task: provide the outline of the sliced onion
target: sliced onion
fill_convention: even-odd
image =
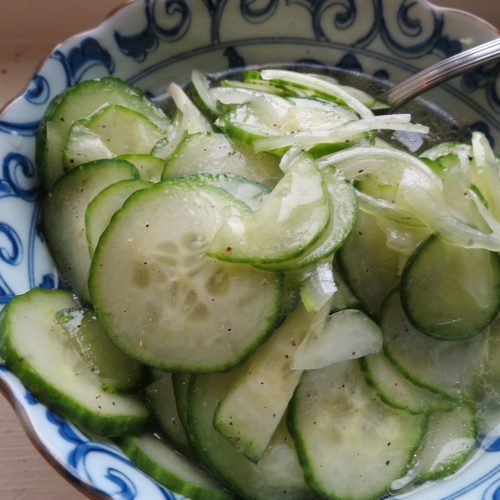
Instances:
[[[463,222],[452,215],[443,199],[439,196],[419,186],[413,186],[409,183],[401,187],[401,195],[418,217],[437,233],[446,241],[452,244],[466,248],[481,248],[497,252],[500,251],[500,232],[485,233]]]
[[[191,78],[193,85],[204,104],[211,112],[215,114],[219,114],[217,106],[217,100],[213,96],[210,90],[209,81],[205,74],[197,70],[193,70]]]
[[[391,202],[384,199],[374,197],[361,191],[357,190],[356,192],[359,202],[360,209],[369,214],[401,224],[408,226],[419,227],[426,227],[418,218],[416,218],[414,213],[401,207],[397,204]]]
[[[258,140],[254,144],[254,150],[258,152],[265,151],[270,151],[293,145],[300,145],[306,148],[310,148],[318,144],[342,142],[353,138],[361,134],[375,130],[395,130],[425,134],[429,131],[428,127],[418,124],[414,124],[410,122],[410,115],[384,115],[364,119],[340,125],[334,128],[327,130],[321,130],[310,132],[305,132],[290,133],[282,136],[270,137]]]
[[[405,171],[409,169],[413,172],[412,181],[431,189],[442,190],[442,182],[438,175],[426,164],[417,158],[407,153],[394,149],[375,147],[357,147],[348,149],[322,157],[317,160],[318,167],[322,169],[332,165],[344,175],[346,179],[353,180],[363,175],[372,174],[383,181],[396,183],[401,180]]]
[[[284,70],[273,70],[270,69],[261,71],[261,77],[265,80],[281,80],[295,84],[301,85],[327,94],[344,102],[349,107],[356,112],[362,117],[369,117],[373,116],[372,111],[360,101],[347,92],[342,87],[323,78],[317,76],[305,74]]]

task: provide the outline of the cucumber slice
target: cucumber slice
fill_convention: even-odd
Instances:
[[[228,111],[221,115],[215,122],[226,134],[243,143],[252,144],[263,138],[283,136],[292,136],[301,132],[317,132],[329,130],[335,127],[339,127],[356,119],[356,115],[339,105],[331,102],[298,97],[283,98],[263,92],[246,90],[248,95],[253,95],[250,100],[245,100],[243,104],[229,107]],[[236,94],[242,90],[234,87],[230,89]]]
[[[144,371],[142,366],[127,356],[110,341],[93,312],[87,309],[77,308],[59,310],[56,316],[57,322],[63,329],[69,341],[78,352],[90,370],[98,376],[101,381],[102,389],[109,392],[120,392],[131,391],[139,386],[143,380]]]
[[[352,231],[338,252],[338,261],[343,275],[354,294],[358,297],[369,314],[375,317],[379,315],[382,303],[388,292],[399,283],[399,267],[400,257],[399,253],[386,247],[386,235],[377,225],[376,218],[363,212],[358,212],[357,222]]]
[[[181,112],[177,111],[170,130],[168,136],[161,139],[154,145],[150,153],[152,156],[164,161],[173,153],[183,139],[188,133],[185,128],[183,121],[183,116]]]
[[[148,415],[147,411],[139,399],[133,396],[113,394],[103,391],[99,377],[92,372],[74,347],[56,318],[58,311],[77,306],[70,292],[60,290],[32,289],[28,293],[15,297],[6,307],[0,327],[3,359],[7,365],[20,379],[24,386],[45,404],[55,411],[60,412],[78,425],[98,435],[117,436],[140,431],[145,423]]]
[[[404,410],[413,413],[429,413],[436,411],[449,410],[456,406],[456,402],[449,398],[418,386],[411,382],[389,359],[385,354],[381,353],[371,355],[367,356],[361,360],[361,365],[366,382],[375,389],[379,397],[387,404],[395,408]]]
[[[236,449],[255,463],[259,461],[285,412],[301,375],[300,371],[290,369],[290,364],[297,346],[310,331],[321,330],[329,310],[329,303],[319,313],[308,313],[300,303],[267,342],[234,374],[235,378],[224,398],[219,403],[214,419],[214,427],[232,442]]]
[[[153,186],[150,182],[137,179],[119,181],[107,187],[97,194],[88,205],[85,211],[85,231],[89,252],[91,257],[93,256],[99,240],[115,212],[120,208],[130,195],[139,190]]]
[[[155,144],[151,152],[153,156],[160,158],[164,160],[168,159],[185,137],[191,134],[204,133],[212,132],[213,129],[210,123],[197,108],[181,88],[173,82],[168,87],[168,91],[177,107],[177,111],[168,137],[162,139]]]
[[[281,280],[279,275],[263,272],[247,266],[220,263],[204,255],[206,248],[227,217],[242,214],[246,208],[224,190],[186,179],[156,184],[151,188],[134,193],[114,217],[100,240],[93,259],[89,287],[98,317],[115,343],[133,357],[146,364],[168,371],[205,372],[229,369],[246,359],[272,331],[279,317],[281,306]]]
[[[141,90],[118,79],[109,77],[99,80],[91,80],[82,82],[72,87],[56,99],[53,105],[49,106],[42,120],[42,124],[37,135],[37,164],[44,187],[48,189],[64,172],[62,153],[70,127],[75,121],[87,117],[105,105],[116,104],[125,106],[144,115],[161,129],[167,131],[170,126],[170,121],[165,115],[162,110],[153,105],[145,96]]]
[[[138,177],[137,170],[130,163],[120,160],[99,160],[81,166],[70,171],[51,188],[44,199],[42,206],[42,216],[41,225],[49,247],[56,262],[59,271],[83,302],[90,302],[90,298],[87,284],[90,265],[90,258],[85,231],[85,211],[89,203],[98,193],[111,184],[126,179],[134,179]]]
[[[269,190],[264,185],[248,179],[232,174],[195,174],[188,177],[194,181],[203,183],[224,189],[237,199],[242,202],[254,211],[261,206],[265,198],[269,194]]]
[[[472,148],[470,144],[458,142],[450,141],[452,142],[444,142],[433,146],[420,154],[420,158],[426,158],[434,161],[451,154],[462,154],[468,157],[472,156]]]
[[[357,358],[381,351],[383,340],[382,333],[378,325],[362,312],[355,309],[346,309],[334,313],[328,317],[323,329],[317,329],[312,331],[297,348],[291,363],[292,369],[305,370],[322,368],[331,364]]]
[[[270,270],[281,271],[288,271],[294,269],[298,269],[315,264],[322,260],[329,258],[333,253],[339,249],[351,232],[356,222],[358,211],[357,199],[353,187],[335,173],[332,168],[326,168],[322,172],[330,199],[332,211],[328,224],[317,241],[301,255],[294,259],[278,263],[266,265],[262,267]]]
[[[444,340],[454,340],[467,338],[478,334],[496,317],[500,307],[500,258],[496,253],[481,249],[468,249],[448,244],[435,236],[430,236],[415,252],[406,265],[402,278],[401,289],[402,304],[409,320],[418,328],[433,337]]]
[[[255,153],[249,148],[233,144],[224,134],[216,133],[198,133],[186,136],[167,160],[163,176],[163,180],[200,173],[209,173],[213,174],[226,173],[233,174],[257,181],[269,187],[273,187],[283,175],[279,167],[277,158],[267,153]]]
[[[200,132],[211,132],[213,129],[210,123],[203,115],[189,98],[182,88],[175,83],[171,83],[167,88],[167,90],[179,111],[182,115],[182,127],[188,134],[192,134]]]
[[[214,413],[220,401],[235,379],[232,373],[221,374],[199,375],[191,377],[188,390],[189,418],[189,426],[193,433],[194,442],[199,453],[222,481],[227,484],[240,496],[245,499],[264,500],[284,498],[289,499],[304,500],[316,497],[305,484],[292,441],[284,425],[280,425],[278,430],[258,464],[254,464],[244,456],[238,453],[227,439],[214,429],[213,424]]]
[[[290,168],[258,210],[250,216],[230,217],[220,229],[208,249],[207,254],[222,260],[232,262],[248,262],[254,264],[270,263],[289,259],[299,255],[312,245],[320,236],[330,217],[330,205],[323,177],[312,161],[307,159]]]
[[[225,491],[202,469],[193,464],[190,460],[184,457],[174,450],[170,448],[167,444],[154,434],[144,434],[136,437],[125,437],[120,443],[124,452],[136,466],[164,486],[183,495],[187,495],[193,500],[229,500],[233,498],[231,494]]]
[[[184,454],[189,456],[190,450],[190,446],[184,428],[180,419],[175,398],[172,378],[171,374],[163,372],[158,372],[161,377],[146,387],[144,392],[145,400],[160,428],[172,445]]]
[[[398,368],[416,384],[434,391],[443,393],[456,399],[463,397],[463,391],[472,377],[476,366],[483,358],[486,347],[486,332],[481,333],[469,339],[459,340],[452,342],[433,338],[416,329],[405,316],[401,303],[399,290],[395,290],[389,295],[384,304],[381,316],[381,326],[384,336],[384,346],[385,352]]]
[[[346,309],[361,309],[361,304],[359,300],[352,292],[346,283],[342,276],[342,274],[334,260],[332,269],[335,282],[337,289],[332,298],[331,313]]]
[[[142,114],[124,106],[118,105],[108,105],[100,109],[89,117],[76,121],[70,128],[64,149],[63,158],[64,167],[69,170],[81,164],[100,159],[106,159],[125,154],[148,154],[157,141],[164,137],[165,132]]]
[[[165,161],[148,154],[123,154],[116,158],[128,161],[136,167],[142,180],[153,182],[160,182],[165,164]]]
[[[187,410],[188,412],[187,394],[190,375],[181,373],[172,373],[172,381],[176,406],[179,416],[181,422],[185,432],[187,436],[189,429],[188,424],[188,417]]]
[[[426,417],[390,408],[378,399],[372,389],[365,384],[357,360],[335,364],[323,369],[305,372],[292,400],[289,417],[289,428],[294,438],[307,482],[321,495],[330,498],[341,498],[358,499],[377,498],[389,492],[391,482],[405,474],[425,431]]]
[[[476,447],[477,430],[475,413],[471,406],[464,404],[449,411],[443,411],[432,413],[429,418],[429,423],[426,435],[423,441],[421,448],[418,452],[418,458],[412,472],[415,476],[413,480],[414,485],[430,480],[436,480],[447,476],[458,470],[470,456]]]

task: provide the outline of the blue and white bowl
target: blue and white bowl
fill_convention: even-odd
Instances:
[[[494,28],[477,18],[458,11],[435,8],[424,0],[223,0],[139,0],[125,5],[93,30],[79,34],[56,47],[43,63],[24,92],[0,114],[0,305],[6,304],[12,297],[36,286],[55,287],[58,283],[57,273],[39,230],[38,184],[34,164],[35,132],[46,107],[53,97],[68,87],[85,79],[114,75],[141,87],[153,96],[162,94],[168,81],[187,81],[193,68],[208,72],[218,72],[246,65],[306,62],[362,72],[397,82],[436,61],[498,36]],[[163,499],[179,498],[135,469],[117,448],[108,443],[91,439],[36,401],[9,370],[0,364],[1,386],[44,455],[76,483],[87,490],[117,498]],[[500,65],[477,70],[432,91],[427,97],[453,113],[463,127],[485,132],[500,154]],[[463,469],[448,479],[426,485],[405,497],[410,498],[497,500],[500,496],[500,437],[481,443],[479,452]]]

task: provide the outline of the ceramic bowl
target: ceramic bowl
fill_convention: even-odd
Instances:
[[[5,304],[15,295],[37,286],[57,287],[58,277],[39,230],[38,186],[34,163],[34,138],[39,121],[51,99],[69,86],[84,80],[111,74],[141,87],[153,97],[161,95],[168,81],[187,81],[193,68],[208,72],[217,72],[246,65],[303,62],[361,72],[397,82],[438,60],[498,36],[494,28],[477,18],[459,11],[438,9],[422,0],[242,0],[143,0],[124,4],[95,29],[77,35],[57,46],[42,64],[23,93],[0,114],[0,304]],[[117,448],[111,444],[90,438],[36,401],[8,369],[0,365],[0,383],[35,442],[51,462],[87,491],[119,498],[161,499],[178,498],[135,469]],[[453,113],[463,128],[484,131],[500,153],[500,80],[498,66],[472,72],[431,92],[427,97]],[[480,450],[467,466],[453,476],[410,493],[409,498],[498,499],[500,495],[500,437],[480,444]]]

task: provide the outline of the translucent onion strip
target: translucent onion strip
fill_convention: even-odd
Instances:
[[[316,163],[321,170],[332,165],[343,174],[346,179],[353,180],[363,175],[373,174],[383,181],[399,182],[403,176],[405,171],[411,168],[415,177],[420,173],[419,179],[415,178],[411,181],[417,181],[429,189],[442,190],[442,182],[438,175],[424,162],[407,153],[393,149],[374,147],[358,147],[344,150],[319,158]]]
[[[373,116],[372,111],[359,100],[354,97],[340,86],[333,83],[323,78],[317,76],[304,74],[285,70],[273,70],[270,69],[261,71],[261,77],[265,80],[281,80],[313,89],[327,94],[344,102],[345,104],[364,118]]]
[[[422,227],[426,226],[417,218],[416,218],[414,213],[401,207],[397,204],[391,202],[380,198],[376,198],[361,191],[357,190],[356,192],[361,210],[374,216],[390,220],[407,226]]]
[[[443,238],[446,242],[466,248],[481,248],[497,252],[500,251],[500,232],[495,232],[487,234],[473,227],[466,224],[453,216],[449,211],[447,206],[440,196],[435,196],[428,191],[419,186],[409,184],[401,186],[401,194],[404,200],[408,203],[418,216],[424,222]]]
[[[210,90],[209,81],[205,74],[197,70],[193,70],[191,78],[194,87],[200,98],[208,110],[215,114],[219,113],[217,106],[217,100],[213,96]]]
[[[411,116],[404,114],[399,115],[388,115],[366,118],[346,124],[342,124],[334,128],[327,130],[321,130],[310,132],[303,132],[291,133],[280,136],[266,138],[258,140],[254,143],[254,150],[258,152],[265,151],[270,151],[293,145],[299,145],[306,148],[310,148],[318,144],[342,142],[353,138],[361,134],[375,130],[394,130],[426,134],[430,131],[428,127],[418,124],[414,124],[410,122]]]

